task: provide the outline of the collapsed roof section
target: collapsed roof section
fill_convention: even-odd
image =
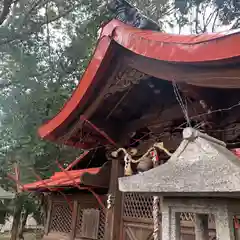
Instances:
[[[108,188],[109,184],[111,167],[111,162],[106,159],[105,155],[99,149],[94,151],[86,151],[84,152],[70,164],[64,169],[57,161],[57,164],[60,170],[59,172],[55,172],[51,177],[47,179],[43,179],[39,176],[33,171],[35,176],[37,177],[38,181],[32,183],[26,184],[22,187],[22,190],[27,191],[40,191],[44,192],[49,191],[57,191],[63,189],[76,188],[80,188],[84,190],[86,188]]]
[[[103,117],[101,113],[95,114],[100,107],[102,111],[110,106],[105,105],[106,98],[110,98],[122,89],[133,84],[147,80],[151,77],[155,77],[155,82],[159,79],[177,82],[184,82],[191,85],[207,87],[226,88],[240,88],[240,83],[239,79],[240,73],[239,63],[240,57],[240,36],[239,32],[229,32],[191,36],[172,35],[159,32],[138,29],[127,25],[117,20],[113,20],[101,28],[103,29],[93,56],[84,74],[72,96],[57,115],[39,128],[39,133],[40,137],[52,141],[85,149],[108,144],[108,139],[84,120],[89,119],[97,124],[101,127],[109,125],[103,130],[116,140],[117,138],[111,130],[116,128],[116,126],[111,126],[110,121],[107,125],[108,115]],[[134,74],[138,74],[137,78],[126,80],[124,74],[127,71]],[[124,81],[124,85],[118,86],[120,81]],[[125,96],[119,96],[121,100]],[[124,72],[123,75],[118,74]]]
[[[93,168],[91,169],[86,169],[71,171],[67,171],[66,173],[62,172],[57,172],[52,176],[48,179],[45,179],[41,181],[38,181],[24,185],[24,190],[33,191],[40,190],[45,191],[51,189],[53,190],[57,188],[72,187],[76,184],[80,185],[81,183],[81,177],[86,173],[96,174],[99,172],[100,168]]]
[[[55,174],[48,179],[46,179],[23,185],[23,190],[28,191],[58,191],[59,189],[74,188],[78,186],[84,190],[85,187],[96,188],[108,188],[110,176],[110,172],[109,161],[100,168],[92,168],[76,170],[66,171],[53,173]]]

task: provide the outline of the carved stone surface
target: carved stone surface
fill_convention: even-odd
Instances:
[[[201,133],[196,130],[190,128],[186,128],[183,133],[183,141],[168,161],[167,163],[143,173],[128,177],[119,178],[119,187],[121,191],[128,192],[143,192],[151,194],[156,193],[160,195],[170,196],[194,196],[198,195],[205,196],[228,196],[232,194],[234,196],[240,196],[240,162],[238,157],[237,157],[225,147],[225,143],[213,138],[206,134]]]

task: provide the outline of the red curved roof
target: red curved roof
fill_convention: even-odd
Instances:
[[[139,29],[128,26],[116,20],[113,20],[103,28],[102,36],[108,36],[117,43],[129,50],[139,55],[158,60],[173,62],[188,62],[186,63],[213,61],[231,58],[233,57],[240,56],[240,49],[239,45],[240,35],[238,32],[232,31],[219,33],[195,35],[176,35]]]
[[[188,63],[192,64],[197,63],[203,63],[211,61],[217,61],[229,59],[236,57],[240,57],[240,34],[233,32],[210,34],[206,34],[191,36],[172,35],[159,32],[137,29],[124,24],[117,20],[113,20],[103,27],[95,52],[80,82],[72,96],[59,113],[51,120],[39,128],[39,135],[44,138],[54,141],[55,140],[52,133],[67,120],[71,117],[76,110],[84,113],[83,108],[91,95],[95,85],[102,79],[107,68],[110,64],[117,44],[138,55],[151,59],[174,63]],[[203,84],[207,85],[204,81],[208,79],[203,77]],[[215,76],[211,79],[216,81],[217,77]],[[86,148],[88,147],[82,144],[81,148]],[[233,81],[233,76],[231,80]]]

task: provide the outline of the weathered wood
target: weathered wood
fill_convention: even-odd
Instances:
[[[132,67],[140,71],[144,68],[144,73],[157,78],[162,79],[167,79],[174,82],[179,83],[185,82],[186,83],[198,86],[208,87],[229,88],[239,88],[239,83],[235,76],[239,76],[239,68],[236,66],[229,68],[222,66],[217,66],[214,68],[210,68],[207,65],[200,68],[195,65],[179,64],[161,61],[157,61],[154,59],[147,58],[139,55],[135,55],[129,51],[124,54],[126,54],[124,58],[125,62],[127,63]],[[220,75],[224,79],[230,79],[227,82],[223,80],[218,81],[217,85],[215,81],[209,81],[209,79],[219,78]]]
[[[52,212],[52,208],[53,202],[51,197],[48,197],[48,205],[47,218],[45,227],[44,234],[47,235],[49,233],[51,221]]]
[[[71,201],[78,200],[81,208],[98,208],[99,206],[99,204],[95,197],[94,197],[92,193],[84,193],[79,191],[73,194],[68,194],[66,195],[69,200]],[[51,197],[53,201],[53,202],[66,203],[66,201],[64,197],[62,195],[58,194],[52,194]],[[104,202],[106,201],[106,195],[99,195],[100,199]]]
[[[112,203],[109,203],[106,215],[105,234],[105,240],[120,240],[121,231],[122,211],[122,194],[118,189],[118,178],[124,175],[124,169],[119,159],[116,160],[112,160],[111,177],[109,191],[109,200],[113,199]]]
[[[104,188],[108,188],[109,184],[111,169],[111,161],[107,161],[101,168],[99,172],[97,174],[85,173],[81,176],[81,183],[88,186],[100,187]]]
[[[172,121],[180,119],[183,119],[184,117],[182,110],[179,104],[177,104],[169,107],[161,112],[158,111],[152,114],[145,115],[141,118],[133,121],[129,123],[124,131],[124,133],[128,133],[136,131],[136,129],[140,129],[140,128],[152,126],[157,125],[160,127],[164,128],[166,124],[166,122]],[[194,102],[189,106],[188,107],[188,116],[190,117],[195,116],[199,114],[205,113],[206,111],[201,105],[199,102]]]
[[[99,225],[100,211],[96,209],[85,209],[84,211],[83,209],[82,224],[82,235],[81,237],[88,239],[93,239],[97,240],[98,237]]]
[[[75,237],[76,229],[78,210],[78,201],[75,200],[73,204],[72,220],[71,228],[70,239],[71,240],[73,240]]]

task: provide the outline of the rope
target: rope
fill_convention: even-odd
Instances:
[[[142,156],[138,159],[137,160],[133,159],[131,154],[127,152],[128,151],[124,148],[120,148],[117,150],[113,152],[112,151],[112,156],[116,158],[117,156],[118,158],[119,153],[122,152],[124,153],[125,171],[125,175],[130,176],[128,175],[132,175],[131,163],[138,163],[144,160],[151,152],[156,150],[157,149],[164,151],[168,156],[170,156],[172,155],[164,146],[163,142],[158,142],[154,144],[153,147],[149,148],[147,152]]]
[[[172,82],[174,92],[177,100],[181,108],[185,118],[188,125],[188,126],[192,126],[191,125],[190,119],[188,114],[187,105],[186,98],[185,101],[185,106],[182,98],[182,97],[176,83],[174,82]]]
[[[158,196],[154,196],[153,199],[153,213],[152,211],[153,219],[154,230],[153,233],[153,239],[155,240],[159,240],[160,238],[160,218],[159,220],[160,212],[160,198]],[[153,148],[155,149],[151,152],[152,154],[153,167],[155,168],[155,167],[159,166],[159,159],[158,154],[156,148]]]
[[[112,151],[112,156],[116,158],[117,156],[118,158],[119,153],[122,152],[124,153],[124,157],[125,167],[125,169],[127,164],[127,166],[131,163],[139,163],[141,161],[150,154],[150,152],[155,150],[155,148],[156,148],[163,151],[169,156],[173,155],[164,147],[164,146],[163,142],[158,142],[153,145],[153,147],[149,148],[147,152],[142,156],[138,159],[137,160],[133,159],[130,153],[129,154],[125,148],[120,148],[117,150],[113,152]]]

